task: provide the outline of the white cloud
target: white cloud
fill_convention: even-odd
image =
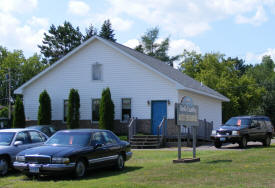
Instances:
[[[131,39],[122,44],[133,49],[134,48],[139,45],[139,41],[136,39]]]
[[[246,63],[251,64],[256,64],[261,63],[261,61],[263,57],[263,56],[267,55],[271,57],[273,60],[274,62],[275,60],[275,48],[269,48],[264,52],[260,53],[256,53],[248,52],[245,57],[245,59]]]
[[[47,18],[41,18],[33,16],[31,19],[32,20],[28,20],[28,24],[32,26],[37,27],[35,26],[42,28],[48,28],[49,24],[49,22]]]
[[[88,14],[90,10],[90,6],[84,2],[82,1],[75,0],[71,0],[68,5],[68,12],[73,14],[76,15],[80,16],[84,16]]]
[[[171,40],[170,43],[169,55],[173,56],[177,55],[182,54],[184,50],[191,51],[196,51],[197,53],[201,53],[201,51],[199,47],[200,46],[198,46],[192,42],[188,40],[182,39],[178,39],[180,40]]]
[[[0,11],[5,12],[14,12],[21,13],[28,12],[32,10],[37,7],[37,0],[0,0]]]
[[[258,7],[258,9],[254,16],[249,18],[241,15],[238,15],[236,18],[236,22],[239,24],[247,23],[252,25],[257,26],[262,25],[260,24],[267,21],[267,17],[264,9],[262,8],[264,7]]]

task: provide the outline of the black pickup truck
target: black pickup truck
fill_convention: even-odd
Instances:
[[[220,148],[221,147],[223,143],[238,143],[241,148],[246,148],[247,146],[247,142],[250,141],[258,141],[262,142],[264,146],[270,146],[271,140],[274,134],[274,129],[269,118],[265,116],[240,116],[236,117],[233,117],[229,119],[226,123],[216,130],[213,130],[211,135],[211,139],[212,139],[216,148]]]

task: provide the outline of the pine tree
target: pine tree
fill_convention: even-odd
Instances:
[[[97,30],[92,24],[87,28],[86,29],[86,35],[84,37],[84,41],[85,41],[94,36],[97,35]]]
[[[77,128],[79,128],[79,121],[80,115],[79,111],[80,105],[80,98],[77,90],[76,90],[72,88],[70,91],[68,103],[68,107],[67,122],[68,128],[72,129]]]
[[[111,89],[107,88],[102,91],[102,95],[100,103],[99,114],[100,118],[99,119],[99,126],[101,129],[105,129],[112,130],[114,129],[114,104],[111,98],[111,95],[110,90]]]
[[[46,125],[51,124],[51,101],[50,97],[45,89],[40,95],[39,100],[40,106],[39,104],[38,115],[38,124],[41,125]]]
[[[64,56],[73,49],[81,44],[83,40],[83,36],[79,29],[79,27],[74,28],[70,22],[65,21],[63,25],[56,27],[52,24],[48,32],[50,34],[44,33],[44,37],[42,43],[44,44],[38,46],[40,49],[41,54],[43,54],[45,58],[44,61],[50,64],[52,64]]]
[[[13,124],[13,128],[24,128],[25,126],[25,119],[24,106],[22,101],[20,97],[18,95],[16,98],[14,113]]]
[[[117,40],[113,37],[115,36],[114,31],[112,28],[112,26],[110,20],[105,20],[101,28],[101,30],[99,34],[99,36],[108,40],[110,40],[114,42]]]

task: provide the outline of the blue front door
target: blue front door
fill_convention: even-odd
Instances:
[[[158,127],[161,122],[163,118],[163,117],[167,117],[167,101],[152,101],[151,106],[152,110],[151,115],[151,119],[152,133],[153,135],[157,135],[158,133]]]

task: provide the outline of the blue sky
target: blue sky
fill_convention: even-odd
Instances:
[[[75,26],[79,26],[82,32],[92,23],[99,29],[104,20],[110,19],[115,31],[117,41],[130,47],[136,46],[141,35],[149,28],[156,26],[160,28],[160,40],[170,35],[171,43],[169,53],[173,55],[180,53],[185,49],[190,50],[195,50],[200,53],[213,52],[218,52],[223,53],[228,56],[236,57],[237,56],[246,60],[246,63],[259,63],[263,55],[270,55],[274,60],[275,56],[275,0],[169,0],[137,0],[133,1],[125,0],[0,0],[0,45],[4,46],[11,50],[14,49],[22,49],[27,57],[38,51],[37,44],[41,43],[43,37],[43,33],[46,32],[51,24],[57,25],[62,24],[65,20],[69,21]]]

